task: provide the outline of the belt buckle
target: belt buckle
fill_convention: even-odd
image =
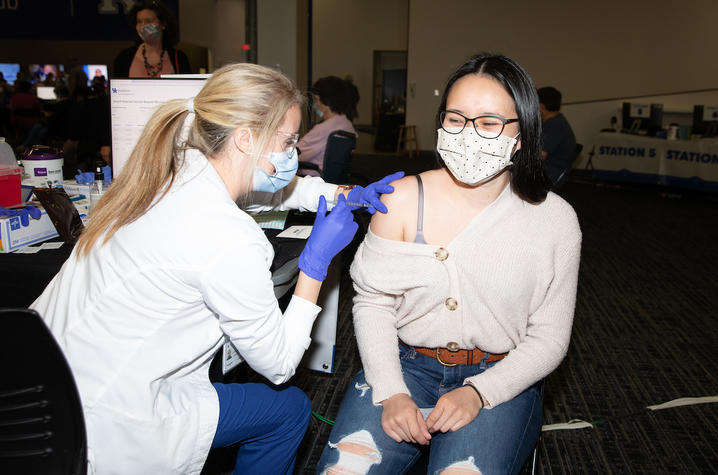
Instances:
[[[442,365],[448,367],[453,367],[458,365],[455,363],[446,363],[441,360],[440,357],[439,353],[440,349],[438,347],[436,350],[435,357],[438,362]]]

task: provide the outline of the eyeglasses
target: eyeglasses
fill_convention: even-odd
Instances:
[[[498,137],[503,131],[506,124],[510,123],[519,122],[518,118],[509,119],[496,115],[482,115],[472,118],[468,118],[458,112],[445,110],[441,112],[439,118],[442,129],[448,133],[453,134],[459,134],[465,129],[467,122],[472,122],[475,130],[482,137],[488,139],[493,139]]]
[[[290,133],[281,131],[277,131],[276,134],[277,135],[285,137],[285,140],[283,144],[284,149],[288,157],[292,156],[296,147],[297,143],[299,139],[299,133]]]

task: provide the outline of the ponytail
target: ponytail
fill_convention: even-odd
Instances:
[[[242,126],[250,129],[255,137],[255,146],[248,157],[249,162],[244,179],[245,190],[250,188],[253,170],[262,150],[267,149],[290,108],[303,105],[304,97],[290,79],[273,69],[248,63],[223,66],[211,76],[191,103],[195,113],[190,113],[187,100],[172,100],[160,106],[146,125],[122,172],[92,211],[90,223],[78,240],[77,251],[80,256],[86,256],[103,235],[101,245],[107,242],[120,228],[137,220],[169,192],[183,163],[185,149],[198,149],[209,161],[216,159],[235,130]],[[185,120],[190,120],[188,131],[184,134]]]
[[[91,221],[80,237],[77,244],[79,255],[86,255],[97,240],[104,234],[103,245],[121,227],[131,223],[141,216],[156,202],[162,199],[169,190],[182,163],[183,150],[176,146],[185,118],[189,114],[185,100],[172,100],[160,106],[150,119],[131,154],[125,167],[92,211]],[[153,201],[159,192],[159,199]]]

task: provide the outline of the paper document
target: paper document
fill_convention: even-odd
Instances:
[[[271,211],[265,212],[251,215],[261,228],[268,229],[283,229],[288,215],[289,211]]]
[[[307,239],[311,233],[313,227],[309,225],[296,225],[288,228],[277,235],[277,237],[288,238]]]

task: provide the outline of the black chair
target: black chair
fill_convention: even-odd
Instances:
[[[84,419],[79,394],[70,368],[59,346],[38,313],[28,309],[0,309],[0,435],[0,473],[9,474],[43,473],[84,475],[87,471],[87,445]]]
[[[569,165],[564,169],[556,180],[553,186],[553,190],[559,190],[565,183],[567,181],[574,164],[580,155],[583,148],[583,144],[577,143],[575,147],[573,157]]]
[[[300,175],[302,169],[319,171],[321,176],[326,183],[341,184],[349,184],[349,179],[352,153],[356,145],[357,138],[355,134],[342,130],[334,130],[328,137],[323,160],[323,165],[320,172],[318,165],[310,162],[300,161],[299,164]]]

